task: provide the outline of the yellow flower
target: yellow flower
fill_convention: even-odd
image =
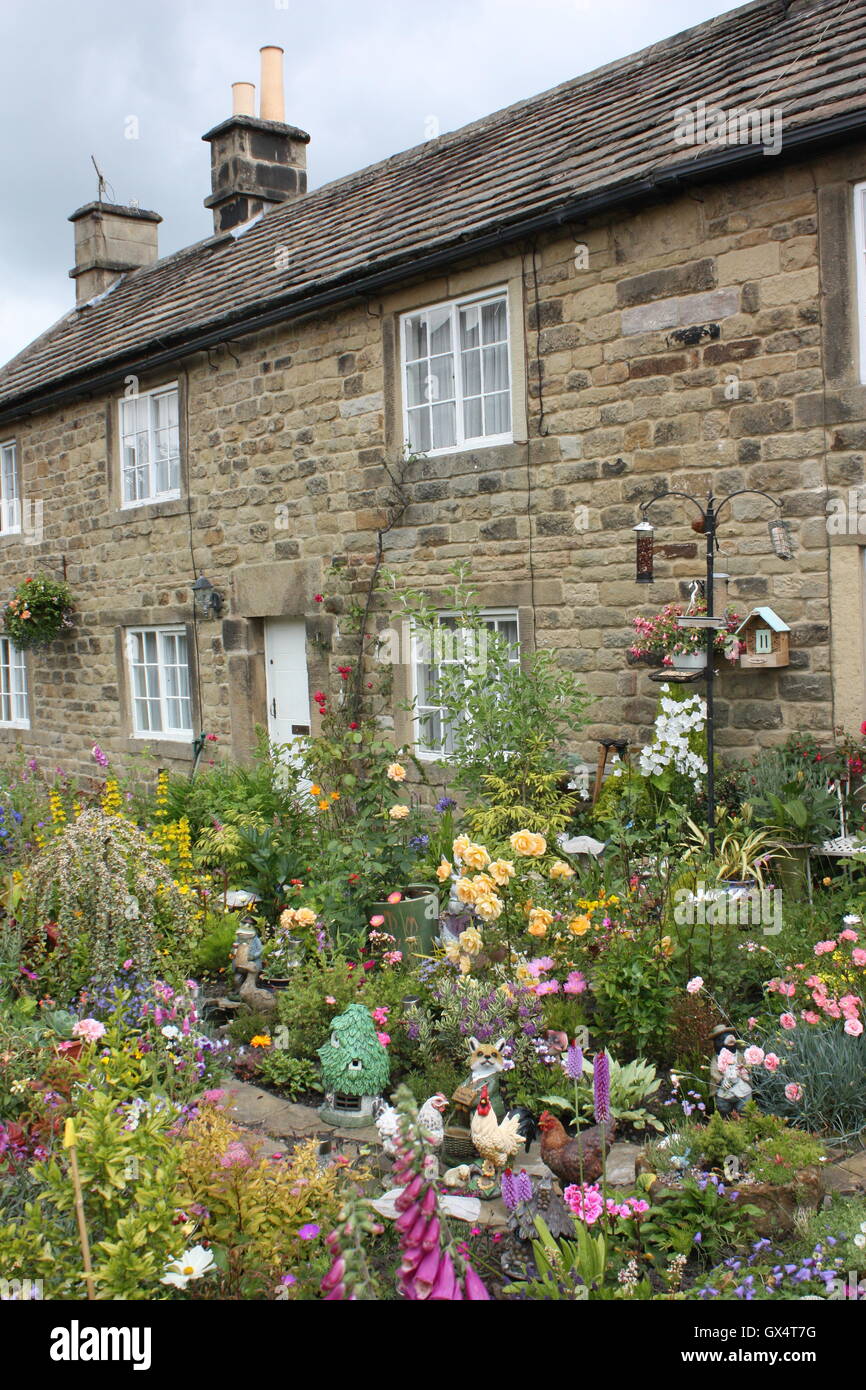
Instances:
[[[548,909],[540,908],[533,908],[529,914],[529,920],[530,924],[529,929],[532,933],[532,928],[539,925],[543,926],[545,930],[553,923],[553,915]]]
[[[322,788],[317,784],[313,784],[310,788],[310,794],[315,797],[322,795]]]
[[[575,876],[575,872],[573,868],[565,862],[561,860],[556,860],[552,866],[550,872],[551,878],[558,879],[566,879]]]
[[[547,926],[540,922],[536,921],[531,923],[528,928],[529,935],[540,938],[546,936],[547,932]]]
[[[472,964],[471,958],[467,955],[461,954],[458,959],[459,972],[464,975],[470,972]]]
[[[291,908],[285,908],[281,914],[279,920],[280,926],[287,929],[294,925],[296,920],[296,910]]]
[[[302,907],[296,910],[295,917],[298,924],[304,926],[311,926],[317,921],[317,914],[309,908]]]
[[[470,842],[466,846],[464,851],[461,856],[464,863],[470,868],[476,870],[482,870],[489,864],[490,858],[486,848],[480,845]]]
[[[396,804],[390,808],[389,813],[390,820],[402,820],[409,816],[410,812],[409,806],[402,804]]]
[[[591,922],[589,917],[585,915],[581,915],[569,920],[567,924],[568,931],[572,934],[578,936],[584,935],[591,928]]]
[[[406,770],[400,763],[394,762],[387,767],[387,777],[391,780],[398,782],[403,782],[407,775]]]
[[[339,791],[335,791],[330,794],[331,801],[335,801],[340,799],[341,795]]]
[[[474,882],[465,877],[461,877],[457,879],[455,886],[455,892],[457,897],[460,902],[468,904],[472,904],[476,901],[477,891]]]
[[[330,802],[326,800],[323,800],[318,803],[319,809],[323,811],[329,809],[330,806]]]
[[[489,872],[491,877],[498,886],[506,886],[509,881],[514,875],[515,871],[513,862],[499,859],[492,862],[489,866]]]
[[[478,953],[481,949],[483,944],[483,940],[480,932],[475,927],[470,927],[460,933],[458,940],[460,945],[467,954],[474,955]]]
[[[532,836],[533,842],[531,853],[534,857],[541,857],[547,852],[547,843],[545,838],[541,834],[536,834]]]
[[[495,894],[490,894],[479,897],[475,904],[475,909],[478,915],[486,922],[495,921],[501,914],[503,910],[503,903]]]
[[[457,939],[449,938],[446,942],[444,948],[445,957],[451,964],[457,964],[461,953],[460,947]]]
[[[611,895],[608,899],[608,903],[614,905],[619,904],[620,900],[617,895]]]
[[[461,835],[454,840],[452,848],[452,854],[455,859],[462,860],[465,852],[471,843],[466,835]]]
[[[671,936],[663,936],[659,944],[661,952],[664,956],[669,956],[673,954],[674,946]]]
[[[271,1046],[271,1037],[268,1035],[256,1035],[251,1040],[251,1046],[256,1047],[267,1047]]]
[[[473,881],[476,890],[476,894],[480,897],[494,892],[495,885],[491,877],[485,873],[478,873]]]
[[[440,882],[445,882],[451,876],[452,870],[452,866],[450,862],[443,858],[435,871],[437,878]]]
[[[524,856],[530,856],[533,852],[532,845],[534,837],[529,831],[519,831],[512,834],[510,838],[510,844],[515,853]]]

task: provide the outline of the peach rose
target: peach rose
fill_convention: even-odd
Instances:
[[[499,859],[491,862],[489,866],[489,872],[491,877],[496,884],[501,887],[507,885],[509,881],[514,875],[515,871],[513,862]]]

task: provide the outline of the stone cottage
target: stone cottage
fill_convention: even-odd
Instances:
[[[776,558],[766,528],[775,508],[756,496],[737,497],[723,513],[717,603],[771,607],[790,628],[790,664],[783,669],[723,670],[718,683],[719,750],[740,754],[802,728],[821,736],[864,719],[866,486],[866,7],[841,0],[761,0],[312,192],[306,189],[306,133],[284,121],[280,50],[265,50],[258,116],[251,86],[235,84],[233,115],[210,130],[212,237],[160,260],[157,213],[96,201],[74,211],[76,307],[0,371],[0,594],[36,571],[67,577],[78,607],[72,633],[26,655],[0,637],[0,743],[86,771],[94,739],[116,758],[148,747],[162,766],[188,767],[204,731],[239,758],[250,754],[258,725],[282,741],[316,726],[315,690],[333,688],[356,640],[349,620],[379,555],[401,584],[425,589],[442,609],[453,563],[467,559],[488,620],[522,651],[551,646],[596,697],[578,748],[593,756],[596,737],[639,737],[654,715],[657,687],[626,659],[633,617],[684,595],[704,564],[688,504],[670,500],[655,507],[655,586],[635,585],[634,532],[641,502],[670,489],[702,497],[758,488],[780,499],[796,545],[792,560]],[[392,668],[394,733],[436,762],[447,742],[426,666],[407,643]],[[417,720],[400,708],[416,698]]]

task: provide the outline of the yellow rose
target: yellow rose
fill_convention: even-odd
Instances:
[[[531,832],[525,831],[519,831],[512,834],[510,838],[510,844],[515,853],[522,856],[531,856],[534,852],[533,843],[536,838]]]
[[[440,863],[435,872],[437,877],[440,882],[445,882],[451,875],[452,871],[452,867],[451,863],[443,858]]]
[[[558,879],[566,879],[575,876],[575,870],[569,865],[561,860],[556,860],[552,866],[550,872],[551,878]]]
[[[472,964],[471,958],[469,956],[461,954],[458,959],[459,969],[460,973],[464,975],[470,972]]]
[[[477,900],[475,906],[476,913],[486,922],[495,921],[501,914],[503,910],[503,905],[500,899],[491,894],[482,897]]]
[[[490,860],[488,852],[483,846],[469,842],[466,847],[462,855],[463,862],[470,868],[474,870],[482,870],[489,864]]]
[[[300,926],[311,926],[317,921],[317,914],[309,908],[302,907],[296,911],[296,920]]]
[[[547,843],[544,837],[538,833],[531,836],[533,843],[530,852],[534,857],[541,857],[547,852]]]
[[[294,925],[296,920],[296,910],[291,908],[286,908],[281,914],[279,920],[281,926],[287,929]]]
[[[528,933],[535,937],[544,937],[547,933],[547,928],[542,922],[532,922],[528,928]]]
[[[500,859],[492,862],[489,866],[489,871],[490,875],[496,884],[500,886],[506,886],[515,873],[514,864],[510,861]]]
[[[406,769],[400,764],[396,762],[389,765],[387,769],[387,777],[396,782],[403,782],[407,776]]]
[[[464,877],[461,877],[456,880],[455,887],[455,894],[460,902],[468,904],[474,904],[477,896],[475,885],[472,881]]]
[[[535,908],[530,911],[529,918],[530,925],[529,930],[532,931],[532,927],[536,925],[542,925],[546,930],[553,922],[553,915],[549,910],[542,908]]]
[[[568,920],[567,927],[570,933],[577,936],[582,936],[591,928],[591,922],[588,916],[581,915]]]
[[[445,957],[451,964],[457,964],[461,953],[457,939],[449,938],[445,944],[444,951]]]
[[[470,927],[461,932],[458,939],[460,945],[466,953],[472,955],[476,954],[481,950],[483,943],[481,934],[475,927]]]
[[[402,804],[396,804],[389,809],[389,817],[393,820],[402,820],[409,816],[410,812],[409,806]]]
[[[483,896],[494,892],[495,885],[491,877],[485,873],[477,873],[473,881],[477,895]]]
[[[454,840],[452,848],[452,854],[455,859],[462,860],[465,852],[471,843],[466,835],[461,835]]]

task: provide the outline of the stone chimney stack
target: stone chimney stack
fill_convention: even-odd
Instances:
[[[227,231],[246,222],[258,213],[306,193],[306,147],[310,138],[306,132],[285,123],[283,88],[283,49],[273,46],[261,48],[260,116],[255,116],[255,89],[252,83],[240,82],[232,84],[233,114],[202,137],[211,147],[211,170],[212,192],[204,201],[213,213],[215,233]]]
[[[76,281],[76,304],[81,305],[108,289],[122,274],[155,262],[158,256],[158,224],[163,220],[157,213],[133,207],[114,205],[98,201],[85,204],[69,217],[75,228],[75,265],[68,274]]]

